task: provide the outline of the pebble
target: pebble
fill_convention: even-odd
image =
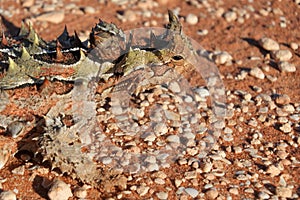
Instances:
[[[179,82],[173,81],[169,84],[168,88],[174,93],[179,93],[181,90],[180,85],[177,83]]]
[[[0,200],[17,200],[16,194],[14,192],[10,191],[2,191],[0,194]]]
[[[16,138],[21,134],[23,129],[24,129],[24,125],[23,123],[19,121],[15,121],[15,122],[10,123],[7,128],[7,131],[12,138]]]
[[[154,181],[156,184],[163,185],[165,184],[165,181],[164,180],[160,178],[156,178]]]
[[[221,65],[223,64],[230,63],[232,60],[233,59],[231,55],[227,52],[218,52],[220,53],[215,53],[213,56],[214,62],[217,64],[221,64]]]
[[[265,75],[262,70],[258,67],[255,67],[250,70],[250,75],[259,79],[264,79],[265,77]]]
[[[65,15],[64,11],[52,11],[54,12],[44,13],[36,17],[36,20],[44,22],[48,22],[56,24],[61,23],[64,19]]]
[[[157,194],[156,192],[156,197],[157,195],[158,199],[163,200],[167,200],[168,198],[168,193],[166,192],[158,192]]]
[[[288,50],[276,50],[278,51],[273,51],[272,53],[272,57],[277,60],[282,61],[289,61],[292,57],[293,56],[291,52]]]
[[[211,200],[216,199],[217,198],[219,194],[217,190],[214,188],[210,188],[212,189],[207,190],[205,193],[208,199]]]
[[[206,173],[210,172],[213,166],[212,163],[208,162],[206,162],[203,167],[202,170],[205,174]]]
[[[184,175],[186,179],[193,179],[197,178],[197,172],[195,171],[187,171],[189,172],[185,172]]]
[[[265,192],[259,192],[258,197],[261,199],[269,199],[270,197],[270,195]]]
[[[290,103],[290,97],[288,95],[284,94],[282,95],[278,95],[275,99],[276,104],[281,105],[286,105]]]
[[[196,90],[195,88],[195,92],[201,97],[204,98],[210,96],[209,91],[207,89],[203,88],[198,88]]]
[[[254,190],[252,188],[248,188],[244,190],[245,193],[249,193],[253,194],[254,192]]]
[[[251,118],[248,122],[248,125],[255,127],[257,127],[258,124],[256,119],[255,118]]]
[[[127,21],[132,22],[137,20],[137,17],[136,12],[135,12],[131,10],[127,10],[124,12],[123,19]]]
[[[282,72],[295,72],[296,70],[296,69],[295,65],[286,61],[281,61],[283,62],[279,62],[278,65],[278,69]]]
[[[36,0],[25,0],[22,2],[22,6],[25,7],[29,8],[30,7],[34,5],[35,1]]]
[[[171,135],[169,136],[165,139],[169,142],[176,143],[180,143],[180,139],[178,135]]]
[[[148,170],[151,172],[160,170],[159,169],[159,167],[157,163],[151,163],[150,165],[149,163]]]
[[[237,18],[237,13],[233,11],[229,11],[225,13],[224,12],[224,17],[227,22],[231,22],[236,20]]]
[[[282,109],[284,111],[290,113],[294,113],[295,111],[295,110],[294,106],[290,104],[287,104],[283,106]]]
[[[210,32],[206,29],[201,30],[197,31],[197,34],[201,36],[204,36],[208,34]]]
[[[278,48],[280,48],[278,43],[272,39],[270,38],[264,37],[259,40],[259,45],[260,43],[261,47],[268,51],[276,51],[280,49]]]
[[[236,195],[240,194],[239,193],[239,190],[236,188],[234,187],[229,189],[229,193]]]
[[[166,124],[164,123],[159,123],[155,125],[154,128],[153,128],[156,135],[163,135],[167,133],[168,132],[168,128]]]
[[[93,14],[97,11],[96,10],[95,8],[90,6],[87,6],[83,8],[84,13],[89,14]]]
[[[70,10],[78,8],[76,7],[78,6],[74,3],[68,3],[70,4],[66,4],[64,8],[67,10]]]
[[[270,165],[267,170],[266,172],[270,174],[271,178],[272,177],[278,176],[281,172],[281,170],[277,167],[273,165]]]
[[[183,190],[193,198],[196,198],[198,196],[199,192],[199,191],[193,188],[186,188]]]
[[[5,144],[1,147],[0,148],[0,170],[5,166],[8,161],[10,157],[11,153],[9,145]]]
[[[294,51],[298,49],[299,47],[299,45],[297,43],[293,42],[291,43],[290,44],[291,49],[295,50]]]
[[[43,6],[43,11],[46,12],[55,11],[56,7],[56,5],[51,4],[53,5],[50,4],[46,4],[44,5]]]
[[[292,128],[290,124],[288,123],[283,124],[279,129],[283,132],[286,133],[288,133],[292,131]]]
[[[167,110],[163,111],[165,112],[165,115],[168,120],[175,121],[179,121],[180,119],[180,115],[174,112]]]
[[[280,197],[287,198],[291,198],[292,196],[292,189],[287,187],[277,187],[276,190],[276,194]]]
[[[150,187],[142,185],[138,187],[136,191],[137,191],[137,193],[141,196],[143,196],[147,194],[150,188]]]
[[[21,166],[14,168],[11,172],[14,174],[20,175],[24,175],[25,171],[25,165],[21,165]]]
[[[73,196],[70,186],[64,182],[60,180],[55,180],[51,185],[51,187],[48,192],[48,196],[50,200],[68,200],[69,198]]]
[[[84,185],[83,187],[79,187],[74,190],[74,196],[80,199],[85,199],[87,195],[87,192],[88,186]]]
[[[191,25],[194,25],[198,23],[198,17],[194,14],[191,13],[187,15],[186,18],[186,22]]]

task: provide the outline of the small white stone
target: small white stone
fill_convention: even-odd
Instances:
[[[137,193],[141,196],[143,196],[147,194],[150,188],[151,187],[141,185],[141,186],[138,187],[136,191],[137,191]]]
[[[198,17],[194,14],[191,13],[187,15],[186,18],[186,22],[191,25],[194,25],[198,23]]]
[[[131,22],[136,21],[137,18],[136,13],[135,11],[130,10],[126,10],[124,13],[124,14],[123,18],[127,21]]]
[[[184,175],[186,179],[193,179],[197,178],[197,172],[195,171],[187,171],[189,172],[185,172]]]
[[[270,174],[271,178],[272,177],[278,176],[281,172],[281,170],[277,167],[273,165],[270,165],[267,170],[266,172]]]
[[[17,198],[15,193],[11,191],[2,191],[0,194],[0,200],[16,200]]]
[[[36,20],[41,21],[53,23],[57,24],[62,22],[64,19],[65,15],[64,11],[52,11],[54,12],[45,13],[40,15],[36,17]]]
[[[158,135],[163,135],[167,133],[168,132],[168,128],[166,124],[164,123],[159,123],[155,125],[154,130],[155,134]]]
[[[159,167],[157,163],[150,163],[148,167],[148,170],[151,172],[160,170],[159,169]]]
[[[282,95],[277,96],[275,100],[276,104],[281,105],[286,105],[290,103],[290,97],[288,95],[284,94]]]
[[[5,166],[9,159],[11,155],[10,146],[6,144],[5,144],[1,147],[0,148],[0,169],[1,169]]]
[[[280,61],[289,61],[292,57],[292,53],[288,50],[276,50],[278,51],[274,51],[272,52],[272,56],[275,60],[276,59]]]
[[[271,51],[275,51],[280,49],[278,48],[280,48],[278,43],[272,39],[271,38],[263,37],[265,38],[261,38],[259,41],[259,43],[263,49],[264,48],[266,50]]]
[[[277,187],[276,190],[276,194],[280,197],[287,198],[291,198],[292,196],[292,190],[291,188],[283,187]]]
[[[239,190],[238,189],[234,187],[235,188],[231,188],[229,189],[229,193],[236,195],[240,194],[239,193]]]
[[[56,5],[52,4],[44,4],[43,6],[43,10],[44,12],[48,12],[55,11],[56,7]]]
[[[294,64],[284,61],[283,62],[279,62],[278,67],[281,72],[295,72],[296,70],[296,68]]]
[[[224,12],[224,17],[227,22],[231,22],[236,20],[237,18],[237,13],[233,11],[229,11],[225,13]]]
[[[269,196],[266,192],[259,192],[258,197],[261,199],[269,199],[270,198],[270,194]]]
[[[210,172],[211,171],[213,166],[212,163],[208,162],[204,164],[202,171],[206,173]]]
[[[210,95],[208,90],[204,88],[198,88],[196,89],[195,90],[195,91],[199,96],[204,98],[209,96]]]
[[[25,0],[22,2],[22,6],[25,7],[29,8],[30,7],[34,5],[35,1],[36,0]]]
[[[24,175],[25,171],[25,165],[21,165],[21,166],[14,168],[12,171],[13,174],[22,175]]]
[[[186,193],[190,195],[192,198],[196,198],[198,196],[199,192],[199,191],[193,188],[186,188],[184,189]]]
[[[163,111],[165,112],[165,115],[168,120],[175,121],[180,121],[180,115],[179,114],[172,111],[167,110]]]
[[[169,142],[174,143],[180,143],[180,139],[179,136],[175,135],[170,135],[165,139]]]
[[[102,159],[102,163],[105,165],[107,165],[111,163],[112,161],[113,160],[109,157],[105,157]]]
[[[67,200],[74,195],[72,193],[70,187],[70,186],[64,182],[59,180],[55,180],[51,185],[51,187],[48,192],[48,196],[50,200]]]
[[[85,199],[87,195],[87,191],[88,187],[86,186],[82,186],[84,187],[79,187],[74,190],[74,196],[81,199]]]
[[[259,67],[255,67],[250,70],[250,75],[259,79],[264,79],[265,77],[264,73],[263,72]]]
[[[206,191],[206,193],[205,193],[208,199],[212,200],[217,198],[219,194],[217,190],[215,188],[211,188],[213,189],[208,189],[210,190]]]
[[[292,130],[292,128],[290,124],[288,123],[286,123],[279,128],[282,132],[287,133],[291,132]]]
[[[299,45],[297,43],[293,42],[291,43],[290,44],[291,49],[295,50],[294,51],[298,49],[299,47]]]
[[[231,55],[227,52],[219,52],[221,53],[217,53],[213,55],[214,62],[217,64],[221,64],[221,65],[223,64],[230,63],[232,60],[233,59]]]
[[[177,93],[179,93],[181,90],[180,85],[175,81],[174,81],[169,84],[169,88],[172,92]]]
[[[156,197],[157,195],[158,199],[163,200],[167,200],[168,198],[168,193],[166,192],[158,192],[157,194],[156,192]]]
[[[205,29],[197,31],[197,34],[201,36],[204,36],[208,34],[209,33],[207,29]]]
[[[87,6],[83,8],[84,13],[89,14],[94,14],[96,11],[97,10],[93,7],[91,6]]]
[[[156,184],[163,185],[165,184],[165,181],[164,180],[160,178],[156,178],[154,181]]]

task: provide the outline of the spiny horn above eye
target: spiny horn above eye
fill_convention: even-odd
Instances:
[[[181,33],[182,29],[182,26],[177,16],[170,10],[168,10],[169,22],[167,26],[167,28],[173,31],[177,31]]]

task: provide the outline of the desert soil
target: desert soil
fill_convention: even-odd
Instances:
[[[66,24],[70,34],[77,32],[82,40],[87,39],[91,28],[97,23],[99,18],[105,21],[114,23],[124,30],[146,26],[163,27],[167,22],[167,9],[173,10],[179,17],[182,23],[185,34],[197,41],[203,48],[210,52],[226,52],[233,57],[223,62],[215,61],[221,75],[226,91],[228,109],[234,114],[226,119],[226,125],[232,132],[227,129],[224,134],[231,135],[231,139],[221,137],[212,154],[222,157],[219,159],[213,156],[205,160],[198,159],[199,166],[188,163],[175,163],[169,168],[162,170],[166,176],[159,176],[156,171],[139,177],[131,177],[125,189],[117,189],[110,192],[99,189],[87,189],[86,199],[191,199],[196,192],[195,199],[298,199],[300,195],[300,147],[300,46],[300,2],[296,0],[262,0],[258,1],[250,0],[185,0],[148,0],[144,1],[124,0],[104,1],[98,0],[48,0],[44,1],[36,0],[0,0],[0,13],[3,19],[6,32],[12,35],[17,34],[22,21],[27,23],[31,22],[39,36],[47,41],[56,39],[63,31]],[[69,184],[73,192],[83,184],[66,175],[62,176],[58,172],[49,170],[46,166],[36,169],[30,169],[33,163],[21,159],[14,155],[17,151],[16,139],[5,136],[6,128],[2,126],[2,145],[11,144],[12,154],[5,166],[0,170],[1,190],[6,191],[10,190],[14,192],[18,199],[47,199],[47,183],[57,178]],[[272,52],[263,48],[259,41],[264,37],[268,37],[279,43],[280,49],[287,50],[293,55],[287,62],[295,65],[296,71],[292,72],[286,72],[279,70],[278,65],[280,61],[273,57]],[[250,74],[251,69],[258,67],[265,76],[261,79]],[[62,11],[53,16],[52,22],[40,17],[43,13]],[[284,94],[289,95],[289,101],[282,104],[275,99]],[[257,98],[265,95],[271,98],[260,105]],[[32,90],[26,88],[22,88],[15,91],[17,96]],[[189,14],[194,14],[197,20],[194,24],[192,19],[188,19]],[[141,196],[140,192],[141,186],[149,190]],[[25,171],[17,172],[13,170],[23,166]],[[195,172],[195,177],[188,177],[187,172]],[[211,169],[204,169],[206,163],[211,163]],[[291,130],[281,129],[287,123]],[[74,196],[69,199],[80,199]],[[251,95],[249,100],[246,94]],[[266,113],[259,109],[264,108]]]

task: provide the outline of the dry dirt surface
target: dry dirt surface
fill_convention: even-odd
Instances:
[[[185,34],[192,38],[208,51],[220,72],[225,89],[227,114],[223,131],[215,146],[210,150],[209,154],[203,157],[196,144],[188,147],[184,156],[168,167],[137,175],[123,174],[127,181],[119,184],[111,183],[113,188],[109,188],[109,181],[117,181],[108,176],[107,182],[103,181],[97,188],[90,187],[56,169],[52,170],[50,163],[35,163],[33,152],[18,153],[21,144],[26,143],[28,135],[42,132],[40,127],[25,126],[22,137],[10,138],[8,127],[0,122],[1,140],[0,147],[1,161],[0,178],[1,199],[10,199],[2,196],[8,191],[12,191],[14,199],[68,199],[68,197],[51,197],[49,190],[53,185],[53,181],[58,179],[70,185],[63,185],[64,193],[68,196],[68,188],[72,191],[70,199],[132,199],[300,199],[300,193],[300,77],[300,0],[257,0],[147,0],[143,1],[127,0],[16,0],[0,0],[0,14],[2,18],[2,28],[6,34],[17,35],[21,22],[32,23],[38,35],[46,41],[55,40],[63,31],[66,25],[70,34],[77,32],[82,41],[87,39],[91,30],[100,19],[113,23],[124,30],[141,27],[162,27],[168,23],[167,13],[169,9],[179,16]],[[14,118],[8,115],[21,116],[23,121],[33,122],[33,118],[41,118],[53,106],[49,103],[45,108],[30,113],[12,106],[2,109],[0,115]],[[34,86],[30,86],[8,90],[9,96],[27,98],[31,95],[36,95],[41,91]],[[55,81],[47,87],[56,87],[55,92],[65,94],[73,86],[69,83]],[[264,37],[274,40],[273,44],[266,44]],[[51,13],[47,17],[44,13]]]

